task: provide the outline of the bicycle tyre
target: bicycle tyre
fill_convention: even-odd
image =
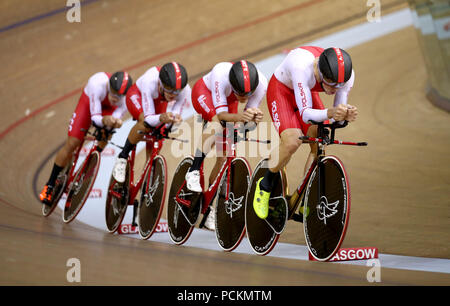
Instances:
[[[232,160],[230,167],[223,176],[219,185],[216,209],[216,216],[215,220],[216,224],[215,230],[217,242],[222,249],[229,252],[234,250],[240,243],[245,235],[245,199],[250,182],[251,174],[251,168],[247,161],[243,158],[236,158]],[[230,172],[229,190],[227,190],[227,173]],[[225,201],[228,194],[229,200]]]
[[[145,240],[150,238],[154,232],[157,226],[163,210],[165,198],[167,179],[167,165],[164,157],[158,155],[154,158],[152,166],[148,168],[141,190],[141,199],[138,208],[138,225],[140,237]]]
[[[82,164],[80,168],[77,172],[71,184],[71,188],[69,189],[63,215],[63,220],[65,223],[69,223],[74,220],[84,205],[89,196],[95,181],[95,179],[98,173],[100,162],[100,155],[98,151],[94,151],[88,156],[86,161]]]
[[[67,186],[68,179],[71,169],[73,165],[73,162],[74,156],[70,161],[63,169],[58,175],[55,184],[52,195],[52,203],[50,206],[43,204],[42,207],[42,212],[43,216],[48,217],[55,209],[58,205],[58,203],[64,193],[65,190]]]
[[[130,177],[131,168],[130,167],[130,161],[127,159],[127,163],[125,175],[125,179],[124,183],[120,183],[115,180],[112,174],[110,180],[107,191],[107,196],[105,206],[105,221],[108,232],[112,234],[116,232],[120,226],[125,215],[128,205],[129,199]]]
[[[183,159],[177,167],[174,173],[167,204],[167,215],[169,236],[174,244],[181,245],[187,241],[191,234],[199,217],[201,208],[201,193],[194,193],[188,190],[187,189],[185,183],[185,175],[193,163],[193,158],[189,156]],[[191,205],[189,208],[177,201],[176,198],[177,195],[182,198],[191,201]]]
[[[304,218],[303,222],[305,239],[311,255],[318,261],[327,261],[334,256],[339,249],[344,239],[348,225],[350,209],[350,190],[346,172],[341,161],[336,156],[325,156],[317,165],[311,175],[306,189],[304,202],[307,207],[308,214],[304,214]],[[321,173],[320,164],[324,165]]]
[[[275,230],[267,221],[259,218],[254,211],[253,206],[253,200],[256,187],[256,183],[260,178],[264,176],[267,166],[268,159],[267,158],[260,161],[256,167],[251,180],[246,197],[245,212],[245,223],[248,240],[252,249],[257,255],[261,255],[263,256],[269,254],[275,246],[284,227],[287,220],[287,203],[284,201],[283,205],[285,205],[284,218],[284,224],[279,230]],[[281,170],[275,180],[275,186],[271,193],[271,199],[274,197],[284,198],[284,192],[285,188],[284,183],[287,181],[282,176]]]

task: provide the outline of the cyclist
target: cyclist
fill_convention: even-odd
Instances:
[[[168,124],[172,123],[177,124],[182,121],[181,112],[186,103],[190,103],[191,95],[191,87],[187,84],[188,76],[185,68],[180,64],[176,62],[165,63],[162,67],[153,67],[147,70],[136,82],[129,90],[126,97],[126,105],[134,120],[138,121],[130,131],[122,151],[119,154],[113,169],[113,177],[118,182],[122,184],[125,180],[127,159],[130,151],[134,148],[137,143],[142,140],[143,136],[139,131],[149,132],[154,128],[162,124]],[[147,146],[147,159],[151,154],[152,146]]]
[[[54,163],[49,179],[40,194],[40,198],[41,202],[47,205],[51,205],[52,193],[57,177],[60,172],[67,164],[70,160],[73,152],[82,144],[86,133],[92,122],[98,127],[120,128],[122,124],[122,117],[126,111],[125,99],[125,95],[132,84],[132,77],[126,72],[120,71],[113,74],[102,72],[96,73],[90,77],[82,93],[77,106],[70,122],[68,132],[68,137],[64,145],[56,155]],[[106,146],[107,142],[100,142],[98,151],[100,151]]]
[[[242,60],[235,63],[223,62],[216,64],[211,71],[195,83],[192,93],[192,101],[194,109],[203,117],[203,131],[201,144],[201,148],[197,148],[193,163],[186,176],[187,188],[194,192],[202,192],[202,188],[200,182],[200,169],[204,159],[213,146],[215,142],[213,135],[204,131],[209,122],[221,123],[223,130],[226,122],[248,122],[253,121],[257,123],[261,121],[263,117],[262,111],[258,108],[265,95],[267,88],[267,79],[250,61]],[[218,174],[221,166],[226,158],[218,155],[216,161],[209,178],[209,184],[211,185]],[[214,209],[212,206],[204,225],[207,229],[214,230],[215,226]],[[239,113],[238,108],[239,103],[246,103],[244,111]]]
[[[265,219],[268,215],[270,193],[273,187],[276,173],[284,167],[303,142],[298,137],[305,135],[317,137],[317,126],[309,124],[310,120],[321,122],[328,120],[341,121],[346,120],[350,122],[356,119],[358,112],[356,107],[347,104],[348,95],[354,83],[355,74],[352,68],[352,61],[350,56],[345,50],[338,48],[331,48],[325,49],[317,47],[307,46],[293,49],[276,69],[269,83],[267,97],[268,107],[274,124],[280,136],[280,147],[271,152],[269,159],[269,166],[263,178],[258,180],[252,206],[259,218]],[[334,95],[334,102],[333,107],[325,109],[319,96],[319,92],[324,92],[328,95]],[[304,170],[304,175],[315,159],[317,152],[317,144],[310,144],[310,152]]]

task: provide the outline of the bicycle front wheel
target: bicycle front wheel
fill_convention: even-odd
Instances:
[[[110,183],[108,187],[106,203],[105,204],[105,219],[108,232],[112,233],[116,232],[121,224],[126,212],[128,205],[129,199],[130,177],[130,163],[127,159],[127,163],[125,175],[125,181],[122,183],[117,182],[111,173]]]
[[[166,173],[167,169],[166,161],[163,157],[158,155],[154,158],[152,166],[147,170],[141,191],[141,198],[138,211],[138,218],[139,232],[142,239],[149,239],[154,232],[158,223],[163,210],[166,190],[167,177]]]
[[[231,166],[223,176],[219,188],[216,210],[216,237],[220,247],[225,251],[233,251],[240,243],[245,234],[245,198],[250,181],[251,175],[251,170],[247,161],[242,158],[236,158],[231,162]]]
[[[197,222],[201,207],[201,198],[202,194],[193,192],[187,189],[186,185],[185,176],[193,162],[193,157],[185,157],[180,163],[175,171],[170,189],[167,207],[168,230],[170,238],[175,244],[180,245],[186,242],[190,236]],[[184,201],[190,203],[189,207],[182,203]]]
[[[256,214],[253,208],[253,201],[256,190],[256,182],[264,175],[268,168],[268,160],[267,158],[260,161],[256,167],[249,185],[246,197],[245,212],[245,224],[249,243],[255,253],[259,255],[265,255],[269,254],[276,244],[284,228],[287,221],[287,204],[284,195],[285,185],[286,180],[282,171],[279,171],[274,181],[274,187],[271,193],[269,203],[269,216],[265,219],[260,219]]]
[[[43,204],[42,207],[42,212],[43,216],[47,217],[54,211],[66,188],[71,168],[72,168],[73,160],[74,158],[72,157],[71,161],[66,165],[62,171],[58,174],[53,191],[52,198],[52,202],[50,206]]]
[[[93,151],[87,158],[87,159],[80,168],[71,184],[71,187],[68,193],[65,207],[63,217],[63,222],[68,223],[75,219],[78,214],[81,210],[89,196],[90,192],[92,188],[99,169],[100,161],[100,155],[98,151]]]
[[[350,189],[346,173],[342,163],[336,156],[325,156],[317,165],[313,171],[309,180],[305,194],[304,222],[303,221],[305,239],[311,255],[318,261],[326,261],[333,257],[338,250],[344,239],[349,220],[350,204]]]

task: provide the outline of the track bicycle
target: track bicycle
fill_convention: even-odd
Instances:
[[[87,154],[83,162],[74,174],[74,170],[78,160],[79,154],[83,146],[81,144],[74,154],[71,161],[61,172],[57,179],[55,190],[55,201],[51,204],[56,206],[58,201],[67,185],[67,197],[62,216],[64,223],[69,223],[74,220],[81,210],[88,198],[96,179],[100,165],[101,158],[101,154],[98,149],[99,142],[107,141],[114,132],[114,130],[109,130],[105,128],[98,127],[94,125],[95,130],[91,134],[88,130],[85,140],[92,140],[92,145]]]
[[[210,207],[218,194],[216,206],[215,233],[219,246],[225,251],[232,251],[238,246],[245,235],[244,206],[244,201],[251,175],[251,167],[245,158],[236,156],[236,146],[239,141],[265,142],[255,139],[248,139],[247,132],[257,126],[241,126],[228,124],[222,135],[223,141],[228,149],[226,158],[219,172],[211,185],[205,190],[205,183],[203,165],[200,170],[200,183],[204,192],[200,193],[193,192],[187,189],[185,177],[193,162],[193,156],[185,157],[176,168],[169,193],[167,214],[170,238],[175,244],[181,245],[187,241],[196,225],[200,214],[203,214],[203,218],[198,227],[202,228],[210,211]]]
[[[167,136],[171,132],[172,125],[168,126],[162,124],[157,127],[148,133],[144,133],[143,140],[149,148],[153,148],[151,155],[146,162],[138,180],[136,182],[134,169],[136,153],[136,148],[135,146],[127,160],[125,180],[123,183],[116,182],[112,174],[107,192],[107,197],[105,205],[105,219],[107,228],[110,233],[115,233],[121,224],[126,212],[128,206],[134,205],[132,225],[138,227],[141,239],[149,239],[155,231],[162,213],[166,194],[167,176],[167,164],[165,159],[160,153],[165,139],[177,140],[183,142],[188,141]],[[136,198],[140,190],[140,202]]]
[[[317,261],[326,261],[333,257],[343,242],[349,221],[350,205],[350,188],[347,174],[342,162],[335,156],[325,154],[325,148],[332,144],[356,146],[367,146],[367,142],[350,142],[335,140],[335,130],[347,126],[346,120],[344,124],[336,123],[328,124],[316,122],[311,122],[319,127],[317,137],[302,136],[298,138],[305,143],[318,143],[317,157],[309,169],[303,180],[293,193],[289,195],[287,178],[285,169],[279,170],[269,201],[269,216],[265,219],[260,219],[255,213],[252,205],[257,182],[264,174],[268,166],[268,158],[263,159],[259,162],[254,172],[246,198],[245,219],[248,240],[254,252],[259,255],[267,255],[275,246],[286,225],[287,220],[292,220],[303,223],[305,240],[311,254]]]

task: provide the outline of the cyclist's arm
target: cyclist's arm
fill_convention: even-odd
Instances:
[[[102,108],[101,101],[105,98],[108,93],[106,89],[107,88],[104,83],[109,81],[106,75],[102,73],[98,73],[90,78],[84,90],[86,95],[89,97],[89,103],[91,116],[91,120],[99,127],[103,127],[102,117]]]
[[[265,95],[266,95],[268,83],[266,78],[263,74],[258,71],[259,81],[258,87],[256,89],[252,96],[250,96],[245,108],[245,109],[250,108],[259,108],[260,105]]]
[[[125,99],[125,97],[122,97],[120,101],[119,105],[113,113],[112,115],[114,118],[121,119],[123,117],[127,110]]]
[[[334,100],[334,105],[335,107],[340,104],[342,104],[347,105],[348,101],[348,95],[353,86],[355,77],[355,74],[353,70],[352,69],[352,74],[350,78],[345,85],[345,86],[338,90],[335,95]]]
[[[313,109],[312,96],[309,84],[310,81],[306,75],[308,72],[302,69],[297,69],[292,75],[294,76],[292,82],[296,103],[301,117],[304,122],[307,123],[311,120],[319,122],[322,122],[330,118],[328,116],[328,111],[326,108],[325,110]]]
[[[229,113],[224,111],[216,115],[218,116],[219,121],[232,122],[241,122],[243,121],[242,114],[237,114],[239,113],[233,114],[235,113]]]
[[[212,99],[217,115],[223,112],[228,112],[229,111],[228,107],[228,103],[227,99],[226,92],[229,88],[228,73],[225,73],[225,65],[219,64],[213,68],[210,74],[210,86],[212,95]]]
[[[155,91],[158,91],[158,83],[152,82],[143,82],[141,87],[145,90],[141,90],[142,100],[142,104],[144,116],[144,121],[153,128],[160,124],[160,114],[155,114],[155,110],[154,101],[151,94]]]
[[[181,118],[184,107],[190,103],[191,99],[191,89],[189,85],[185,85],[187,86],[182,90],[177,98],[177,99],[171,110],[171,112],[175,115],[179,115],[180,117]]]

